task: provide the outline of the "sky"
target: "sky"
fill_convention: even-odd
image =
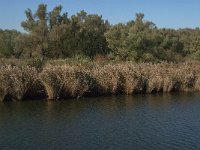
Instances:
[[[124,23],[135,18],[135,13],[145,13],[145,20],[151,21],[155,23],[157,27],[161,28],[165,27],[166,28],[187,28],[185,27],[191,28],[200,27],[200,0],[0,0],[0,29],[16,29],[20,31],[24,31],[23,30],[20,25],[22,21],[26,19],[24,12],[28,7],[34,12],[37,8],[38,4],[42,3],[47,4],[49,12],[54,7],[58,5],[63,5],[63,12],[67,12],[70,16],[80,11],[80,10],[84,10],[89,13],[93,13],[97,14],[102,15],[104,19],[108,19],[111,24],[116,24],[120,22]]]

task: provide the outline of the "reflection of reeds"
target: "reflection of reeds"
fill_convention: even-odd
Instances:
[[[41,72],[39,74],[36,68],[32,67],[15,67],[7,65],[0,67],[1,70],[0,75],[0,100],[2,101],[10,98],[11,99],[20,100],[26,97],[35,97],[46,96],[47,99],[55,99],[78,98],[84,96],[93,96],[113,94],[126,94],[143,93],[162,92],[185,91],[200,91],[200,65],[198,62],[192,63],[180,63],[182,64],[167,63],[163,62],[158,64],[144,63],[139,64],[129,63],[106,64],[104,65],[95,63],[82,65],[78,64],[62,64],[58,65],[54,64],[46,64]]]

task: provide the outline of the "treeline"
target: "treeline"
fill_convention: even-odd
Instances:
[[[102,16],[95,14],[88,14],[84,11],[81,11],[75,15],[70,16],[66,13],[62,13],[62,6],[57,6],[51,11],[47,12],[47,5],[41,3],[34,14],[29,8],[25,12],[27,19],[20,24],[26,32],[22,33],[14,30],[0,30],[0,57],[11,58],[37,58],[44,59],[51,58],[55,59],[60,58],[86,57],[92,59],[99,57],[102,57],[107,59],[128,60],[138,62],[156,61],[156,62],[164,60],[171,61],[182,61],[190,59],[200,60],[200,28],[192,29],[160,29],[151,21],[144,20],[144,14],[140,13],[136,14],[135,19],[125,23],[120,23],[112,26],[108,21],[103,19]]]

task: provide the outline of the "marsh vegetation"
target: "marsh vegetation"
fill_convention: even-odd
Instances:
[[[55,6],[52,11],[47,11],[47,4],[40,4],[35,12],[29,9],[25,10],[26,20],[20,24],[26,32],[22,33],[15,30],[0,30],[0,101],[13,100],[21,100],[29,98],[49,99],[58,100],[56,99],[78,98],[86,96],[110,95],[161,92],[188,91],[200,91],[200,76],[199,72],[200,68],[198,60],[200,60],[200,32],[199,28],[191,29],[172,29],[158,28],[153,22],[145,20],[143,13],[137,13],[134,20],[131,20],[126,23],[122,23],[111,25],[108,20],[104,20],[101,15],[93,14],[88,14],[83,10],[74,15],[68,16],[66,12],[62,13],[62,6]]]
[[[71,62],[62,60],[62,61],[55,60],[47,62],[40,68],[28,66],[10,65],[5,64],[0,66],[1,71],[0,74],[0,91],[1,101],[12,100],[21,100],[29,98],[33,98],[55,100],[73,98],[80,98],[84,96],[91,96],[112,95],[125,94],[130,95],[140,93],[171,92],[175,92],[179,91],[186,92],[194,92],[200,90],[200,66],[199,62],[171,63],[164,62],[160,63],[141,63],[137,64],[132,62],[110,63],[88,62],[83,63]]]

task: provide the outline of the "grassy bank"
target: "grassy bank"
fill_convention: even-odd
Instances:
[[[101,63],[85,61],[85,62],[55,61],[49,61],[39,67],[21,63],[24,65],[15,64],[9,65],[9,63],[1,63],[0,68],[0,101],[33,99],[45,99],[54,100],[72,98],[80,98],[84,96],[92,96],[126,94],[144,93],[163,92],[169,92],[182,91],[184,92],[193,91],[191,92],[200,91],[200,62],[191,62],[175,64],[176,63],[165,63],[165,62],[156,64],[146,63],[135,64],[130,62],[124,63]]]

